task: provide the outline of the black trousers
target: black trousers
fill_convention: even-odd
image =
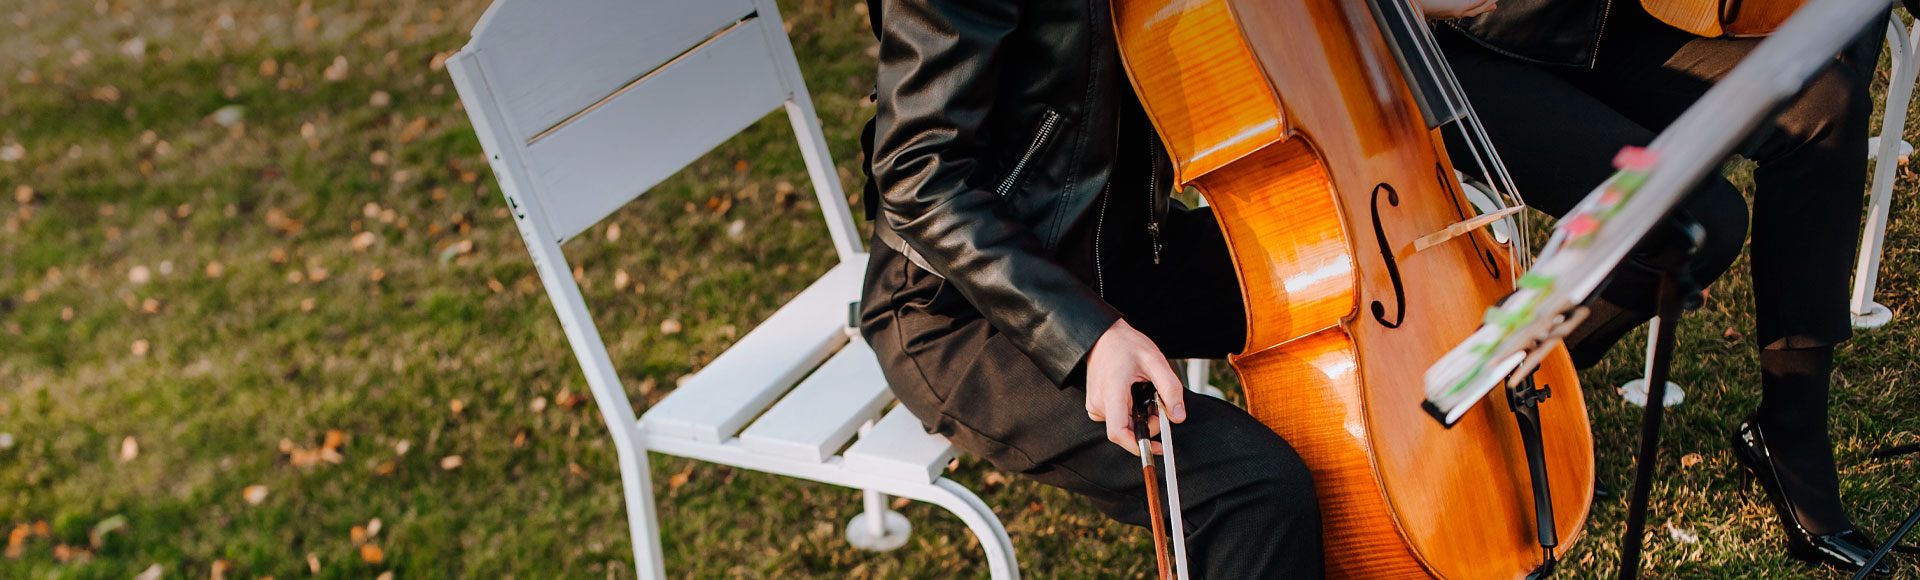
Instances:
[[[930,429],[996,466],[1091,499],[1102,512],[1121,522],[1145,527],[1149,519],[1139,459],[1107,440],[1103,424],[1088,419],[1081,385],[1057,386],[945,281],[915,266],[882,244],[875,242],[867,276],[860,325],[898,399]],[[1237,406],[1190,392],[1186,398],[1188,420],[1173,427],[1184,522],[1193,572],[1208,578],[1318,578],[1322,576],[1321,521],[1309,471],[1286,442]],[[1240,349],[1244,340],[1244,311],[1223,239],[1209,212],[1176,210],[1162,224],[1163,257],[1157,265],[1134,227],[1109,229],[1101,274],[1107,299],[1171,358],[1218,358]],[[1116,207],[1111,223],[1145,225],[1146,203],[1140,203],[1135,217]]]
[[[1593,69],[1536,65],[1486,49],[1448,27],[1438,27],[1441,45],[1528,204],[1558,218],[1613,172],[1611,159],[1623,146],[1647,144],[1749,53],[1760,39],[1705,39],[1653,20],[1636,2],[1615,2]],[[1762,348],[1800,348],[1836,344],[1850,337],[1849,282],[1861,217],[1871,102],[1868,90],[1886,20],[1878,19],[1740,152],[1757,163],[1751,221],[1751,258],[1758,340]],[[1652,257],[1684,240],[1667,229],[1650,238],[1615,273],[1601,296],[1620,310],[1589,320],[1585,341],[1569,341],[1577,364],[1591,365],[1622,335],[1653,315],[1659,270],[1650,264]],[[1715,172],[1677,211],[1707,229],[1707,244],[1693,260],[1693,276],[1704,285],[1719,277],[1737,257],[1749,234],[1748,206],[1740,191]],[[1465,150],[1456,142],[1450,147],[1458,161],[1467,159]]]

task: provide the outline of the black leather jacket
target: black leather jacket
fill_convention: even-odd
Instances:
[[[1496,10],[1475,17],[1447,22],[1477,42],[1493,50],[1516,58],[1544,64],[1584,67],[1593,66],[1606,23],[1615,7],[1612,0],[1502,0]]]
[[[880,46],[875,115],[867,141],[869,216],[877,222],[874,260],[908,259],[941,276],[1057,383],[1067,383],[1095,342],[1121,315],[1100,296],[1096,231],[1103,226],[1099,210],[1103,195],[1139,196],[1133,203],[1152,203],[1154,224],[1167,211],[1167,187],[1151,188],[1145,182],[1170,183],[1171,165],[1162,155],[1147,168],[1153,137],[1121,67],[1106,1],[1036,2],[1009,0],[868,0]],[[889,293],[868,283],[865,308],[884,307]],[[1118,162],[1120,151],[1133,151],[1131,165]]]

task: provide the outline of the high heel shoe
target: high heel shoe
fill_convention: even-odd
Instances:
[[[1845,571],[1856,571],[1870,559],[1878,546],[1870,537],[1856,528],[1828,534],[1814,534],[1801,525],[1789,497],[1776,472],[1761,429],[1750,417],[1741,423],[1730,438],[1735,458],[1744,469],[1743,482],[1759,482],[1775,511],[1788,538],[1788,555],[1806,562],[1826,565]],[[1871,572],[1876,575],[1892,575],[1891,566],[1884,561],[1877,564]]]

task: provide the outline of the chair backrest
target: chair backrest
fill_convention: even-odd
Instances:
[[[469,44],[447,61],[456,86],[515,212],[530,212],[557,242],[576,236],[776,108],[787,107],[813,174],[813,182],[844,260],[859,247],[845,199],[829,157],[781,20],[772,0],[497,0],[478,21]]]

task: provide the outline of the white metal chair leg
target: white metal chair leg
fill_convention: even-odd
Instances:
[[[951,480],[943,478],[935,482],[932,487],[914,490],[926,490],[924,494],[905,495],[910,498],[938,505],[959,517],[977,537],[985,550],[992,580],[1018,580],[1020,575],[1015,558],[1014,546],[999,519],[986,504],[970,491]]]
[[[894,550],[905,544],[911,532],[911,523],[905,516],[894,511],[887,504],[887,496],[882,492],[871,489],[863,489],[863,512],[850,519],[846,533],[849,543],[861,549],[882,552]],[[876,422],[869,420],[859,428],[860,437],[865,438]]]
[[[1920,65],[1913,56],[1920,51],[1915,38],[1896,17],[1888,23],[1887,38],[1893,69],[1888,89],[1880,134],[1870,155],[1877,159],[1871,191],[1871,201],[1857,262],[1850,305],[1854,326],[1858,328],[1877,328],[1890,322],[1893,317],[1890,309],[1874,301],[1879,266],[1883,254],[1885,233],[1890,215],[1892,191],[1903,150],[1911,148],[1902,140],[1907,113]]]
[[[1644,353],[1645,366],[1642,378],[1630,381],[1621,387],[1620,393],[1627,402],[1636,406],[1645,407],[1648,394],[1648,379],[1652,372],[1652,363],[1655,338],[1658,334],[1659,325],[1663,323],[1661,317],[1653,317],[1649,324],[1647,348]],[[1685,394],[1681,387],[1669,380],[1664,401],[1666,407],[1672,407],[1681,403],[1685,398]]]

